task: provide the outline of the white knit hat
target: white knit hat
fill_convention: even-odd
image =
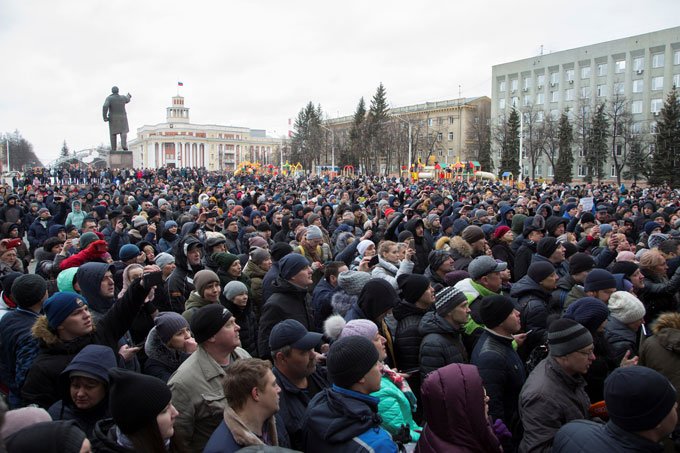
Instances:
[[[615,291],[610,297],[608,304],[611,316],[617,319],[624,324],[632,323],[638,321],[644,317],[646,312],[645,308],[641,301],[636,296],[629,292],[623,291]]]

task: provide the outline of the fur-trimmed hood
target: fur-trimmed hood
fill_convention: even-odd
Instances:
[[[668,312],[669,313],[664,313],[659,316],[652,326],[652,330],[655,335],[659,334],[662,330],[667,328],[676,329],[680,331],[680,313]]]
[[[35,322],[31,330],[34,337],[36,337],[40,342],[42,347],[61,350],[66,354],[75,354],[87,345],[93,343],[93,336],[96,328],[93,320],[93,329],[91,333],[77,338],[68,342],[63,342],[58,336],[58,335],[49,328],[48,321],[46,315],[41,315]]]
[[[358,295],[351,295],[346,292],[342,290],[340,290],[333,293],[331,300],[331,304],[333,308],[334,312],[344,317],[349,310],[358,300]]]
[[[163,343],[157,332],[156,327],[155,327],[150,330],[144,346],[144,350],[148,358],[157,360],[165,364],[173,365],[178,368],[188,354],[181,351],[171,349]]]
[[[473,254],[473,250],[471,245],[467,242],[460,236],[454,236],[450,241],[450,245],[454,258],[454,260],[460,258],[470,258]]]
[[[435,250],[451,250],[451,240],[452,239],[447,236],[442,236],[442,237],[438,239],[435,243]]]

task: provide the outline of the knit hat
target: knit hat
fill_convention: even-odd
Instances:
[[[628,292],[622,291],[615,291],[610,297],[608,304],[609,311],[612,317],[625,324],[632,323],[644,318],[646,311],[643,303],[634,295]]]
[[[565,312],[564,317],[575,321],[582,325],[591,332],[596,332],[609,315],[609,311],[606,304],[600,300],[592,297],[583,297],[570,304]]]
[[[256,234],[248,239],[248,244],[250,248],[255,247],[265,248],[269,245],[265,239],[261,236]]]
[[[636,260],[635,252],[634,254],[632,251],[623,251],[619,252],[615,259],[617,263],[622,262],[633,262],[633,264]]]
[[[676,402],[676,390],[667,378],[655,370],[643,366],[619,367],[611,373],[604,382],[604,399],[610,421],[622,429],[629,432],[637,432],[651,429],[657,426],[669,413],[673,408]]]
[[[232,265],[235,262],[239,259],[237,255],[225,252],[212,253],[211,257],[212,261],[225,271],[229,269]]]
[[[109,409],[114,422],[121,432],[128,435],[136,432],[150,424],[156,422],[156,418],[171,401],[172,394],[166,383],[155,377],[134,372],[119,368],[114,368],[109,371],[111,384],[109,402]]]
[[[560,318],[551,323],[548,330],[548,344],[551,356],[556,357],[561,357],[593,344],[593,339],[591,333],[583,326],[572,319],[564,318]]]
[[[0,285],[1,289],[5,292],[8,297],[12,294],[12,287],[15,280],[25,274],[18,272],[10,272],[0,277]],[[59,275],[60,275],[66,271],[61,271]]]
[[[215,282],[220,283],[218,275],[210,269],[205,269],[200,271],[195,274],[193,279],[194,285],[199,296],[203,297],[203,293],[204,291],[210,283]]]
[[[436,272],[439,268],[447,259],[451,258],[451,254],[445,250],[432,250],[428,255],[428,261],[430,268],[431,272]]]
[[[155,328],[160,338],[164,344],[167,344],[175,334],[184,328],[189,328],[189,325],[185,318],[179,314],[174,312],[160,312],[154,320]]]
[[[271,257],[269,251],[263,248],[256,247],[251,250],[249,254],[250,258],[255,264],[259,265]]]
[[[276,324],[271,331],[269,338],[269,345],[271,350],[275,351],[286,346],[290,346],[295,349],[307,351],[316,347],[321,341],[323,335],[315,332],[309,332],[302,323],[293,319],[286,319]]]
[[[88,304],[87,300],[79,294],[74,292],[56,292],[44,302],[43,309],[48,321],[48,324],[51,329],[56,330],[72,312]]]
[[[654,233],[649,236],[648,241],[647,240],[649,249],[656,248],[660,246],[663,242],[669,239],[669,237],[667,234],[659,233]]]
[[[7,411],[4,415],[4,422],[0,430],[0,438],[5,439],[24,428],[43,422],[51,422],[52,420],[48,412],[42,408],[30,406]]]
[[[647,221],[644,225],[644,229],[645,233],[650,237],[655,229],[660,229],[661,227],[657,222],[650,220],[651,221]]]
[[[76,453],[81,451],[83,442],[87,435],[81,430],[75,420],[61,420],[59,421],[47,421],[34,424],[26,424],[24,428],[17,431],[10,437],[6,438],[5,442],[8,453],[9,452],[53,451],[45,447],[48,446],[58,445],[58,451],[68,453]]]
[[[235,297],[239,295],[248,293],[248,287],[243,283],[237,280],[232,280],[226,285],[223,291],[224,297],[229,301],[233,301]]]
[[[374,245],[374,242],[370,240],[366,239],[363,239],[357,246],[357,250],[362,257],[370,245]]]
[[[556,251],[560,244],[558,243],[556,238],[552,237],[545,237],[540,239],[537,245],[537,254],[546,258],[548,258]]]
[[[465,294],[457,288],[453,287],[446,287],[438,292],[435,297],[435,309],[437,314],[441,316],[445,316],[459,305],[467,301]]]
[[[555,269],[551,262],[545,261],[538,261],[531,263],[528,269],[527,274],[534,282],[539,283],[555,273]]]
[[[322,232],[318,226],[313,225],[307,228],[306,238],[307,240],[322,239],[323,237]]]
[[[487,255],[483,255],[473,259],[468,266],[468,273],[473,280],[477,280],[482,277],[491,273],[500,272],[507,269],[507,263],[503,262],[498,262],[493,258]]]
[[[586,253],[578,252],[573,255],[569,260],[569,264],[570,274],[573,275],[580,273],[584,271],[591,271],[593,268],[595,263],[592,257]]]
[[[484,233],[481,227],[474,225],[470,225],[465,228],[461,233],[462,239],[466,241],[467,243],[471,244],[482,239],[486,239]]]
[[[468,272],[463,270],[456,270],[447,273],[444,277],[445,283],[449,286],[453,286],[458,283],[458,282],[470,277]]]
[[[487,296],[482,298],[480,308],[480,314],[482,322],[487,328],[492,329],[503,323],[510,315],[515,310],[515,306],[510,298],[502,295],[496,295],[492,296]]]
[[[93,232],[87,232],[82,235],[81,236],[79,241],[80,247],[81,250],[87,248],[88,245],[95,241],[99,240],[99,237]]]
[[[119,255],[120,261],[124,262],[135,258],[139,256],[141,252],[138,246],[133,244],[126,244],[120,248]]]
[[[501,225],[497,227],[496,228],[493,233],[493,237],[498,240],[499,239],[503,237],[509,230],[510,232],[510,227],[509,227],[505,225]]]
[[[279,262],[282,258],[288,254],[292,253],[292,247],[288,243],[282,242],[276,242],[272,247],[270,252],[274,262]]]
[[[178,227],[178,223],[173,220],[169,220],[164,223],[164,229],[169,229],[173,227]]]
[[[581,216],[580,221],[581,225],[588,223],[592,223],[596,220],[595,219],[594,215],[590,212],[584,212]]]
[[[149,225],[147,219],[140,215],[138,215],[133,219],[132,224],[133,222],[133,227],[137,229],[143,226]]]
[[[163,252],[155,256],[155,263],[161,270],[162,271],[165,266],[175,263],[175,257],[167,252]]]
[[[417,274],[402,274],[397,279],[398,285],[402,298],[407,302],[415,304],[420,298],[430,287],[430,282],[428,278],[423,275]]]
[[[330,348],[327,355],[327,371],[331,382],[340,387],[345,388],[349,388],[363,378],[379,360],[379,355],[377,350],[373,343],[365,337],[358,335],[354,335],[341,338],[331,344]]]
[[[229,320],[232,316],[231,312],[219,304],[209,304],[198,309],[193,315],[190,322],[190,326],[196,342],[200,344],[214,336]]]
[[[79,267],[71,267],[60,272],[57,277],[57,281],[58,291],[65,291],[76,292],[73,285],[76,278],[75,279]]]
[[[284,280],[288,280],[296,275],[301,271],[306,268],[310,265],[308,260],[303,256],[297,253],[292,253],[285,256],[279,263],[280,275]]]
[[[613,288],[616,288],[616,282],[614,276],[609,272],[603,269],[596,268],[589,272],[584,282],[584,291],[595,291]]]
[[[364,319],[354,319],[356,320],[351,320],[345,324],[338,338],[342,338],[352,336],[361,336],[373,341],[378,330],[376,324],[371,321]]]
[[[411,231],[405,230],[401,232],[400,232],[397,238],[397,242],[401,243],[405,243],[408,239],[413,238],[413,234]]]
[[[359,295],[361,291],[366,284],[373,277],[370,273],[354,270],[350,270],[339,273],[338,277],[338,286],[349,295]]]
[[[44,297],[47,290],[47,285],[45,279],[38,275],[34,274],[26,274],[16,278],[13,283],[11,289],[12,298],[19,308],[29,308],[39,303]]]

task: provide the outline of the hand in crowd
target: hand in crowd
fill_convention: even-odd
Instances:
[[[522,333],[518,334],[512,335],[513,339],[514,339],[518,346],[518,347],[522,346],[526,339],[528,334],[526,333]]]
[[[629,349],[625,354],[621,361],[620,366],[621,367],[626,367],[631,366],[638,365],[638,360],[639,360],[638,356],[635,356],[629,359],[631,353]]]
[[[141,347],[133,347],[126,344],[122,346],[121,346],[118,352],[119,355],[127,362],[131,360],[134,358],[135,354],[141,350]]]

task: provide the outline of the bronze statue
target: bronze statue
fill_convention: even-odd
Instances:
[[[115,151],[117,147],[117,135],[120,134],[121,138],[121,146],[123,150],[127,151],[127,135],[129,129],[125,107],[126,103],[130,102],[131,96],[130,92],[124,96],[118,94],[119,90],[115,85],[111,90],[112,94],[107,97],[103,106],[103,118],[105,122],[109,122],[109,126],[111,146],[111,151]]]

